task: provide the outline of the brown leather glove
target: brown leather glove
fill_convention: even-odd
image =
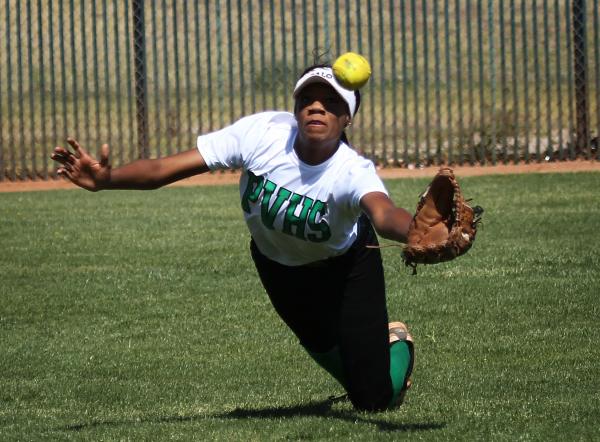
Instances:
[[[442,166],[426,190],[421,196],[414,216],[409,228],[407,244],[403,250],[402,256],[406,265],[412,267],[415,275],[417,264],[432,264],[451,260],[467,252],[471,247],[474,240],[483,210],[480,206],[470,207],[463,197],[458,183],[451,168]]]

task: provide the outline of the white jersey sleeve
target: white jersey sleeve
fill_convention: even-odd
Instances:
[[[244,117],[231,125],[217,131],[202,135],[197,138],[197,147],[210,170],[241,168],[245,168],[249,162],[257,147],[261,144],[270,124],[280,116],[280,112],[265,112]]]
[[[363,158],[359,158],[348,171],[344,185],[348,192],[348,199],[349,209],[355,213],[361,213],[360,202],[362,197],[368,193],[375,192],[381,192],[388,196],[388,192],[383,182],[377,174],[374,164],[370,161]]]

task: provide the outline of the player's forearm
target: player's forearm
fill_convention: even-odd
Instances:
[[[161,171],[162,168],[159,160],[151,159],[141,159],[112,170],[108,181],[102,185],[102,189],[135,189],[140,190],[155,189],[164,185],[166,180],[165,171]]]
[[[379,235],[385,238],[403,243],[407,243],[407,238],[408,230],[412,219],[412,215],[409,212],[402,208],[398,208],[394,207],[387,210],[385,212],[377,221],[374,226]]]
[[[361,207],[369,217],[377,233],[384,238],[404,243],[406,243],[409,227],[412,220],[412,216],[407,210],[395,206],[391,199],[384,192],[371,192],[364,195],[361,200]]]
[[[112,189],[137,189],[141,190],[154,189],[194,175],[200,174],[210,170],[196,148],[190,150],[170,156],[157,159],[150,159],[138,160],[113,170],[111,172],[109,180],[103,188]]]

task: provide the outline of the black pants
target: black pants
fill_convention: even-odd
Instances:
[[[251,241],[251,253],[262,282],[276,311],[299,339],[301,344],[310,352],[323,353],[339,347],[349,396],[355,408],[366,410],[384,409],[392,398],[392,385],[389,373],[390,365],[388,326],[383,268],[379,249],[365,248],[367,244],[377,244],[376,235],[367,217],[363,215],[359,223],[359,235],[351,249],[342,256],[303,266],[285,266],[273,261],[262,255],[255,243]]]

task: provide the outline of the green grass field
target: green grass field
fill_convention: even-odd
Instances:
[[[152,192],[109,192],[94,194],[79,190],[0,194],[0,440],[385,440],[591,440],[600,438],[600,326],[600,229],[600,172],[472,177],[461,179],[464,193],[486,209],[483,227],[471,252],[454,262],[421,268],[415,277],[402,265],[398,248],[384,248],[390,318],[409,322],[417,343],[415,382],[402,409],[374,414],[355,413],[347,402],[327,404],[328,395],[341,393],[341,388],[310,360],[272,310],[258,280],[248,253],[248,236],[242,218],[236,187],[170,188]],[[387,182],[396,203],[412,210],[427,179],[407,179]]]

